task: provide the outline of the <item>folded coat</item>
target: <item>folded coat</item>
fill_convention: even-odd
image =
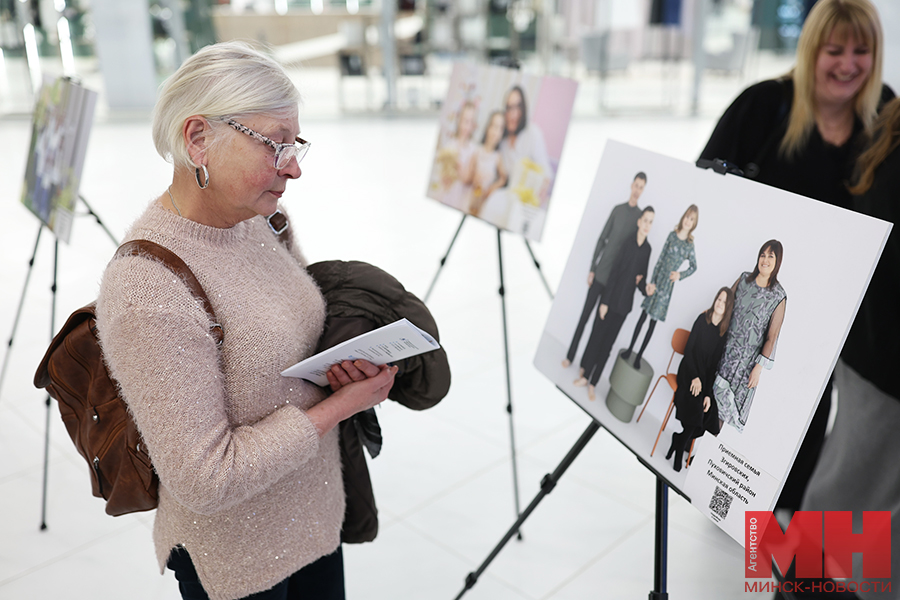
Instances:
[[[405,318],[440,342],[437,325],[429,310],[419,298],[407,291],[397,279],[375,266],[360,261],[324,261],[307,266],[307,270],[319,286],[327,304],[326,324],[317,351],[325,350],[358,335]],[[347,502],[341,537],[344,543],[358,543],[375,540],[378,528],[377,511],[361,439],[364,431],[378,430],[373,409],[340,423],[342,471]],[[398,361],[395,365],[399,369],[388,398],[414,410],[424,410],[436,405],[448,392],[451,378],[446,352],[440,349]]]

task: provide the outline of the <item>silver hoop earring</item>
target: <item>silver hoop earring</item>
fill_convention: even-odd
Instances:
[[[206,189],[209,184],[209,174],[206,165],[202,165],[195,169],[195,177],[198,185],[200,189]],[[202,169],[205,182],[201,183],[200,171]]]

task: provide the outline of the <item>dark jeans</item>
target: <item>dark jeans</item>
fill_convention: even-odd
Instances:
[[[304,567],[272,588],[249,595],[244,600],[345,600],[345,595],[342,550],[340,546],[336,551]],[[176,578],[179,582],[179,589],[184,600],[209,600],[208,596],[201,584],[188,552],[183,548],[177,548],[172,551],[167,564],[168,568],[174,571]]]
[[[599,306],[599,300],[605,286],[595,280],[589,288],[583,309],[571,343],[566,356],[570,363],[574,361],[576,352],[582,335],[587,322],[590,316]]]

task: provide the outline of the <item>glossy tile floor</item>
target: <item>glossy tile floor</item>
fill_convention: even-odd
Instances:
[[[337,114],[335,76],[310,70],[298,77],[309,100],[300,120],[313,148],[303,165],[303,178],[289,186],[284,200],[309,260],[360,259],[385,268],[422,297],[439,272],[430,302],[453,368],[453,387],[443,403],[418,414],[388,402],[379,410],[386,444],[380,457],[370,463],[382,526],[375,543],[345,547],[348,599],[452,599],[463,590],[465,577],[480,566],[516,519],[510,431],[514,429],[519,501],[523,510],[539,492],[541,478],[556,467],[589,424],[589,418],[530,364],[551,302],[541,277],[554,289],[563,269],[606,140],[612,138],[690,161],[698,155],[718,115],[747,80],[713,77],[699,117],[649,110],[612,115],[594,110],[600,89],[588,79],[582,84],[542,242],[531,245],[542,266],[536,270],[520,237],[502,235],[513,406],[513,420],[508,417],[496,230],[474,219],[467,220],[442,271],[438,266],[461,219],[458,213],[423,197],[437,132],[435,113],[387,116],[376,113]],[[50,337],[53,236],[41,234],[33,269],[28,269],[39,223],[18,201],[31,128],[28,118],[0,118],[0,201],[4,207],[0,225],[0,333],[6,341],[17,323],[0,397],[0,599],[174,600],[180,597],[172,574],[159,575],[151,547],[152,513],[110,518],[89,491],[86,469],[66,435],[54,406],[50,413],[30,381]],[[655,478],[627,450],[601,429],[522,527],[523,540],[510,540],[464,598],[499,600],[646,598],[653,586]],[[170,167],[154,153],[147,118],[110,115],[100,109],[91,135],[81,193],[115,236],[121,236],[127,226],[169,183]],[[743,550],[678,496],[670,493],[668,588],[672,598],[713,599],[768,597],[744,592]],[[92,218],[77,218],[70,245],[59,244],[55,326],[73,309],[91,300],[114,244]],[[777,60],[755,74],[756,79],[785,70]],[[43,476],[47,483],[45,531],[41,531]],[[24,287],[27,293],[19,320],[14,317]],[[49,439],[49,462],[44,464],[44,442]],[[622,93],[642,93],[623,83]]]

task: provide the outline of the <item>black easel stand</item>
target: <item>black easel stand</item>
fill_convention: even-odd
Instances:
[[[558,481],[574,460],[601,426],[596,420],[592,420],[590,424],[553,472],[545,475],[541,482],[541,488],[538,494],[507,532],[485,560],[475,572],[471,572],[466,576],[464,589],[456,596],[455,600],[459,600],[465,593],[475,585],[479,577],[511,538],[514,534],[518,533],[522,524],[530,515],[543,498],[552,491]]]
[[[23,306],[26,292],[31,275],[41,235],[44,225],[40,224],[35,241],[33,252],[29,261],[25,280],[14,320],[11,334],[7,344],[7,350],[4,359],[2,370],[0,370],[0,391],[2,391],[2,387],[16,331]]]
[[[40,529],[42,531],[47,529],[46,518],[46,510],[48,479],[50,430],[51,398],[49,394],[45,398],[46,412],[44,450],[44,460],[42,484],[41,520]],[[54,251],[53,274],[51,289],[50,337],[52,339],[56,332],[55,323],[57,283],[58,263],[58,251],[59,243],[58,239],[54,239]]]
[[[649,600],[668,600],[667,585],[667,548],[668,508],[668,485],[661,479],[657,477],[656,488],[656,510],[655,533],[654,588],[649,595]]]
[[[517,471],[516,448],[513,421],[510,362],[509,353],[507,322],[505,294],[503,270],[501,230],[497,228],[497,239],[499,274],[500,282],[499,294],[501,299],[501,304],[505,361],[507,396],[507,404],[506,408],[509,418],[512,464],[514,499],[516,515],[520,515],[519,489]],[[521,532],[517,532],[518,540],[522,539]]]
[[[438,269],[424,297],[424,301],[426,304],[442,270],[445,265],[454,244],[468,215],[464,213],[456,231],[453,236],[445,254],[440,260]]]
[[[13,324],[12,332],[7,344],[7,350],[0,375],[0,391],[5,377],[6,371],[30,278],[33,270],[41,235],[45,225],[41,222],[36,237],[33,252],[28,264],[28,269]],[[50,431],[51,415],[51,398],[48,393],[45,401],[46,407],[46,418],[44,448],[44,461],[42,483],[41,519],[40,530],[47,530],[46,510],[48,479]],[[59,239],[54,239],[54,255],[51,290],[50,339],[56,334],[55,318],[56,310],[57,284]],[[116,246],[120,244],[83,197],[77,196],[87,209],[87,214],[93,217],[97,223],[107,234]]]
[[[78,198],[83,203],[87,210],[87,214],[93,217],[98,225],[103,229],[115,246],[119,247],[119,243],[110,231],[105,225],[100,218],[93,210],[84,197],[79,195]]]
[[[440,260],[438,269],[423,299],[427,303],[439,276],[448,259],[450,253],[466,219],[469,215],[464,213],[458,227],[453,236],[445,254]],[[540,262],[538,261],[528,240],[523,238],[525,244],[533,263],[537,270],[540,278],[551,300],[554,296],[546,279],[541,268]]]
[[[501,301],[506,376],[507,396],[508,401],[506,407],[509,417],[514,495],[515,510],[517,515],[521,514],[520,509],[515,437],[514,431],[509,350],[503,269],[501,229],[497,227],[497,238],[499,273],[500,282],[499,293]],[[446,252],[440,260],[439,267],[423,300],[427,302],[436,283],[438,276],[445,265],[454,244],[468,215],[464,214]],[[533,262],[548,293],[552,299],[553,295],[541,270],[540,264],[536,258],[527,239],[525,243]],[[518,531],[518,540],[522,539],[521,533]]]
[[[567,469],[601,426],[595,419],[589,425],[553,472],[544,476],[541,482],[541,488],[538,494],[507,532],[476,571],[470,573],[466,576],[464,589],[454,598],[458,600],[476,584],[480,576],[508,542],[547,494],[551,492]],[[668,485],[658,477],[656,488],[655,555],[654,588],[649,595],[649,600],[668,600],[667,587],[667,540],[668,518]]]
[[[37,233],[32,254],[28,264],[28,269],[15,316],[10,337],[7,343],[7,349],[0,374],[0,392],[2,388],[16,332],[35,261],[42,232],[45,226],[42,222]],[[96,222],[110,238],[114,245],[118,247],[119,243],[97,214],[93,210],[85,199],[79,195],[78,199],[83,203],[87,210],[86,214],[92,216]],[[56,264],[54,261],[53,286],[52,291],[54,295],[53,300],[55,310]],[[51,337],[55,332],[53,325],[53,315],[51,315]],[[58,251],[58,241],[54,252],[55,258]]]
[[[552,300],[554,296],[553,292],[552,292],[548,283],[545,278],[539,262],[535,256],[533,251],[527,238],[523,238],[527,249],[535,266],[537,270],[541,280],[548,294]]]

